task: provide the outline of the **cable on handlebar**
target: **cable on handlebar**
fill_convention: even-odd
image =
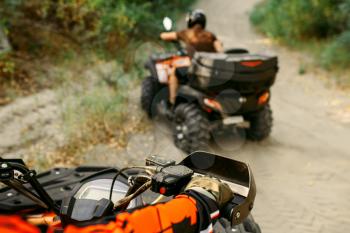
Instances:
[[[129,195],[118,201],[119,202],[115,204],[114,209],[118,209],[120,208],[125,209],[132,199],[133,199],[137,196],[145,191],[149,188],[151,187],[151,185],[152,181],[150,180],[145,183],[133,193]]]
[[[153,200],[151,204],[153,205],[158,203],[162,201],[165,197],[165,196],[160,194],[155,200]]]
[[[109,200],[112,201],[113,190],[115,182],[119,175],[123,173],[124,171],[132,169],[141,169],[145,171],[147,173],[151,174],[155,172],[156,170],[156,168],[155,167],[147,166],[134,166],[130,167],[127,167],[120,170],[119,170],[113,178],[110,190],[109,196]]]

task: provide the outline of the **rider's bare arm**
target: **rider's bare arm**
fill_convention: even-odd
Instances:
[[[219,40],[215,40],[214,43],[214,47],[216,51],[217,52],[221,53],[224,52],[223,43]]]
[[[160,38],[165,41],[173,41],[178,39],[177,33],[175,32],[164,32],[160,34]]]

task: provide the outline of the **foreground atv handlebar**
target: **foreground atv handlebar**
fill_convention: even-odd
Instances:
[[[4,159],[0,159],[0,181],[31,199],[41,207],[53,211],[61,220],[63,225],[76,222],[87,221],[105,216],[114,212],[126,209],[130,203],[134,199],[149,188],[154,192],[166,196],[174,196],[181,193],[193,176],[202,175],[207,175],[218,178],[223,182],[227,183],[235,194],[233,198],[221,211],[221,216],[230,221],[232,225],[236,225],[242,222],[248,215],[253,206],[256,190],[253,176],[249,167],[244,163],[226,158],[217,155],[204,152],[194,152],[178,164],[173,161],[164,160],[154,156],[149,157],[146,161],[146,166],[142,166],[126,168],[118,171],[114,179],[121,173],[124,178],[128,177],[129,188],[124,198],[114,200],[115,204],[112,201],[112,196],[99,196],[97,192],[91,196],[92,189],[88,189],[89,185],[96,188],[96,182],[103,182],[106,178],[96,178],[96,180],[83,179],[81,185],[74,188],[71,196],[62,200],[62,206],[58,207],[57,205],[38,181],[35,172],[28,169],[25,165],[22,160]],[[91,211],[85,211],[78,213],[74,209],[91,209]],[[30,184],[33,188],[35,192],[29,190],[26,183]],[[114,183],[111,182],[110,190],[114,190]],[[125,172],[129,170],[138,170],[137,174],[132,171]],[[105,173],[111,170],[105,168]],[[94,189],[98,192],[103,189]],[[100,174],[104,173],[102,170]]]
[[[183,188],[184,188],[194,175],[208,175],[219,179],[228,184],[234,193],[234,197],[221,211],[222,216],[231,222],[232,225],[236,225],[242,222],[249,214],[253,207],[256,194],[256,187],[253,175],[250,168],[247,164],[217,155],[205,152],[198,151],[191,154],[177,165],[176,166],[174,161],[160,160],[153,156],[146,160],[146,165],[154,165],[162,167],[161,172],[157,174],[151,179],[155,181],[152,186],[152,191],[165,195],[170,195],[179,194]]]

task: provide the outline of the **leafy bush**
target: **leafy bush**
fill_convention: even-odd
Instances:
[[[347,31],[342,34],[334,39],[326,48],[324,52],[322,54],[321,61],[323,66],[327,68],[331,68],[334,66],[344,69],[348,68],[350,64],[350,31]]]
[[[10,55],[0,59],[0,96],[6,96],[4,89],[11,89],[3,85],[5,80],[10,80],[18,86],[19,91],[30,89],[27,82],[23,85],[24,76],[30,79],[36,79],[37,75],[32,75],[32,71],[38,69],[46,69],[49,64],[59,65],[68,60],[72,61],[83,57],[97,54],[101,58],[116,59],[123,64],[123,71],[140,69],[141,63],[136,60],[135,54],[138,47],[148,41],[153,42],[158,41],[158,36],[162,28],[162,18],[166,15],[175,18],[178,13],[185,11],[192,0],[176,0],[172,1],[158,0],[39,0],[1,0],[0,5],[0,27],[5,33],[11,43],[12,51]],[[29,80],[39,87],[43,86],[48,87],[46,80]],[[9,70],[9,64],[15,64],[15,69]],[[22,70],[29,75],[18,74]],[[39,66],[30,66],[38,61]]]
[[[312,0],[308,1],[302,0],[295,0],[291,1],[283,0],[267,0],[257,5],[251,15],[251,22],[260,30],[269,36],[293,46],[301,43],[312,43],[315,41],[331,41],[323,53],[321,61],[327,67],[338,66],[345,67],[350,64],[349,55],[345,54],[349,51],[347,48],[346,41],[350,42],[349,38],[350,26],[350,2],[347,0]]]
[[[298,39],[323,38],[341,33],[347,26],[348,20],[350,19],[347,8],[349,4],[347,1],[341,0],[336,0],[332,1],[326,0],[315,0],[311,1],[299,0],[292,1],[278,0],[268,0],[256,7],[251,17],[252,22],[264,31],[275,37],[280,37]]]
[[[37,32],[42,35],[44,30],[54,34],[64,35],[80,45],[98,47],[102,47],[112,52],[118,51],[125,48],[132,42],[153,39],[157,39],[157,35],[161,29],[161,20],[165,15],[174,16],[179,12],[184,10],[191,2],[190,0],[176,0],[172,1],[158,0],[128,0],[50,0],[5,0],[0,6],[0,13],[5,16],[6,24],[11,32],[16,34],[12,36],[12,42],[16,44],[17,37],[23,35],[26,39],[20,43],[33,43],[32,47],[46,48],[50,46],[39,37],[35,37]]]

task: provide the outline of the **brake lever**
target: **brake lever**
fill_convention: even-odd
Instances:
[[[138,175],[136,176],[131,176],[128,178],[128,182],[130,186],[130,187],[127,192],[125,196],[128,196],[132,194],[138,190],[142,185],[151,180],[151,177],[144,175]]]

